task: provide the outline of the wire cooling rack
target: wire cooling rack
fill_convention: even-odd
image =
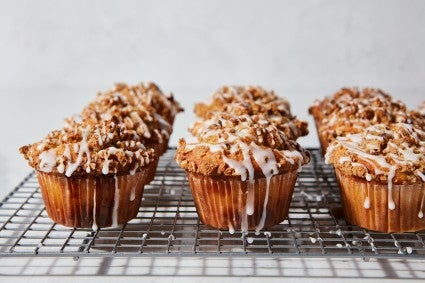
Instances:
[[[249,256],[274,257],[356,257],[365,259],[374,258],[425,258],[425,233],[395,233],[391,234],[372,232],[350,224],[344,220],[340,204],[340,198],[333,169],[325,164],[318,149],[310,149],[312,156],[312,162],[304,167],[298,178],[287,220],[257,235],[252,232],[245,235],[238,233],[231,234],[227,231],[220,231],[204,225],[199,221],[185,174],[174,161],[175,149],[170,149],[160,160],[156,176],[153,182],[145,188],[143,199],[137,217],[119,228],[108,228],[95,231],[88,229],[72,229],[54,223],[47,217],[35,174],[31,172],[0,204],[0,256],[29,256],[78,257],[153,256]]]

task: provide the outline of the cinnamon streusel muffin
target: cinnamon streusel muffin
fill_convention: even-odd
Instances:
[[[303,150],[296,142],[291,140],[270,121],[254,118],[249,115],[235,115],[227,113],[216,114],[202,125],[197,125],[196,136],[192,141],[181,139],[177,148],[176,160],[182,168],[186,170],[199,217],[204,224],[220,229],[228,229],[232,234],[236,229],[245,233],[249,230],[256,230],[256,232],[282,222],[287,216],[298,172],[302,165],[309,162],[309,153]]]
[[[119,124],[125,124],[127,128],[133,129],[131,133],[135,139],[141,140],[148,149],[152,148],[156,157],[146,180],[147,183],[151,182],[154,178],[159,158],[167,150],[169,139],[173,129],[173,124],[176,114],[183,111],[178,102],[174,100],[172,95],[168,96],[164,95],[159,88],[153,83],[142,83],[132,86],[123,83],[119,83],[112,89],[105,92],[99,93],[95,100],[84,109],[82,115],[90,119],[95,123],[102,115],[110,116],[113,111]]]
[[[214,114],[229,113],[235,115],[245,115],[256,116],[260,119],[269,121],[279,129],[283,131],[289,139],[296,140],[299,136],[304,136],[308,134],[308,126],[307,122],[297,119],[291,112],[290,105],[287,100],[276,95],[274,91],[269,91],[257,86],[223,86],[211,95],[211,102],[207,103],[199,103],[195,104],[195,114],[203,120],[215,119]],[[192,129],[192,134],[196,135],[198,126],[196,124],[203,123],[202,121],[198,121]]]
[[[60,224],[71,227],[90,227],[94,229],[120,225],[134,218],[138,212],[145,184],[154,172],[161,148],[154,146],[164,142],[171,132],[171,125],[159,120],[163,119],[150,104],[142,101],[154,96],[151,91],[142,91],[137,87],[131,91],[127,86],[120,84],[114,90],[99,94],[96,99],[83,109],[82,113],[67,119],[64,127],[60,130],[53,131],[43,140],[34,144],[21,147],[20,151],[36,171],[47,212],[51,219]],[[176,113],[174,109],[164,111]],[[147,89],[154,88],[151,83]]]
[[[424,209],[425,189],[425,132],[408,124],[402,123],[390,124],[392,125],[379,124],[368,127],[361,133],[336,138],[329,147],[326,156],[326,161],[334,165],[340,189],[342,202],[346,218],[351,223],[369,229],[384,232],[399,232],[416,231],[425,229]]]
[[[409,115],[406,106],[402,102],[393,100],[391,96],[379,89],[367,88],[362,89],[354,88],[343,88],[335,94],[320,101],[316,101],[314,105],[309,108],[309,112],[314,118],[323,153],[325,153],[329,144],[337,137],[352,133],[358,133],[363,131],[368,126],[381,123],[388,125],[394,123],[410,123]]]

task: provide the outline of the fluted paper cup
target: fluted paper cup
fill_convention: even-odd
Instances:
[[[425,184],[423,183],[400,185],[393,185],[392,189],[390,192],[387,184],[383,184],[373,181],[368,181],[358,178],[342,174],[340,170],[336,169],[336,174],[340,190],[343,209],[347,220],[352,224],[371,230],[383,232],[412,232],[425,229],[425,219],[423,215],[423,207],[425,188]],[[394,205],[394,209],[389,209],[389,204],[392,198]]]
[[[275,175],[270,179],[270,183],[267,190],[267,182],[266,178],[260,178],[249,181],[241,181],[239,177],[232,177],[224,176],[220,177],[206,176],[190,172],[187,172],[189,182],[199,218],[205,224],[212,227],[225,230],[232,232],[237,231],[247,232],[249,230],[257,230],[266,229],[280,223],[288,216],[288,212],[297,176],[297,171],[292,171],[284,174]]]
[[[55,222],[68,227],[91,228],[114,227],[125,223],[132,219],[137,215],[140,205],[149,166],[146,166],[143,170],[132,175],[102,176],[69,177],[59,174],[46,173],[38,171],[36,172],[42,195],[48,216]]]

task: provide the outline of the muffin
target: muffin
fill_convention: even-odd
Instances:
[[[343,88],[332,96],[324,98],[322,101],[317,100],[312,107],[309,108],[309,112],[314,118],[323,154],[325,153],[328,146],[336,137],[362,132],[368,126],[382,123],[388,125],[394,123],[409,123],[409,117],[407,108],[402,102],[393,100],[390,95],[378,89],[368,88],[361,89],[355,88]]]
[[[172,95],[168,96],[164,95],[160,89],[154,83],[140,84],[132,86],[123,83],[119,83],[112,89],[98,94],[95,100],[84,109],[82,115],[92,120],[96,121],[100,115],[105,115],[109,116],[115,111],[115,116],[120,124],[125,124],[127,128],[132,129],[131,132],[135,139],[141,140],[147,149],[152,148],[156,157],[153,165],[149,167],[150,171],[145,183],[149,183],[154,179],[158,162],[160,156],[164,154],[168,148],[169,137],[172,133],[174,120],[177,113],[183,111],[178,102],[174,100]],[[119,113],[115,110],[119,108]]]
[[[425,132],[409,124],[403,123],[396,123],[391,125],[379,124],[368,127],[361,133],[348,135],[344,137],[337,137],[328,148],[326,156],[326,162],[334,166],[340,190],[342,203],[346,219],[352,224],[372,230],[383,232],[407,232],[425,229],[424,209],[425,187]]]
[[[148,147],[153,148],[159,157],[168,149],[168,142],[173,129],[173,125],[176,114],[183,111],[180,105],[174,98],[172,94],[167,96],[160,90],[158,86],[151,82],[145,84],[141,83],[133,86],[129,86],[124,83],[115,84],[115,88],[102,93],[99,93],[97,97],[83,112],[83,116],[89,117],[98,116],[98,113],[107,113],[117,108],[121,108],[119,120],[131,126],[134,123],[139,123],[139,133],[134,133],[139,135],[142,133],[140,137]]]
[[[113,90],[99,94],[79,115],[75,115],[65,120],[63,129],[52,131],[43,141],[21,147],[20,151],[28,161],[29,165],[35,169],[48,215],[54,222],[70,227],[98,228],[118,226],[134,218],[138,213],[145,184],[152,178],[166,137],[171,133],[171,125],[160,120],[171,119],[172,117],[163,118],[151,104],[142,102],[153,95],[153,91],[129,91],[127,86],[120,84]],[[169,113],[177,111],[172,109],[163,111]]]
[[[198,214],[202,223],[215,228],[229,230],[230,234],[239,229],[243,234],[253,229],[257,232],[282,222],[287,216],[289,207],[298,173],[302,165],[308,163],[310,158],[309,153],[304,150],[294,141],[289,139],[285,134],[269,121],[248,115],[235,115],[228,113],[217,114],[205,121],[202,128],[198,123],[197,136],[189,141],[181,139],[177,148],[176,161],[186,171]]]
[[[245,115],[256,116],[260,119],[267,120],[276,126],[280,130],[284,131],[288,138],[295,140],[299,137],[304,136],[308,134],[308,125],[306,121],[299,120],[291,112],[290,105],[287,100],[276,95],[274,91],[269,91],[257,86],[223,86],[212,94],[211,100],[208,104],[202,102],[195,104],[195,114],[202,120],[214,119],[215,113],[229,113],[235,115]],[[196,135],[197,125],[192,128],[192,134]]]

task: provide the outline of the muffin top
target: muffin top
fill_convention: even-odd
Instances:
[[[116,84],[114,89],[111,90],[99,95],[98,97],[110,93],[118,93],[133,98],[135,102],[148,106],[154,109],[154,112],[161,117],[170,124],[173,124],[176,114],[183,111],[183,109],[180,105],[174,98],[172,94],[168,95],[168,96],[163,93],[157,85],[152,82],[146,83],[141,83],[137,85],[129,86],[124,83],[120,83]]]
[[[345,118],[353,119],[352,118],[374,121],[375,123],[396,122],[402,122],[403,119],[406,119],[406,107],[401,101],[394,101],[390,95],[379,89],[369,88],[365,88],[361,89],[357,88],[343,88],[331,96],[326,97],[322,100],[316,100],[313,106],[309,107],[309,112],[320,122],[332,126],[338,119]]]
[[[117,85],[114,89],[103,93],[99,93],[95,100],[82,110],[81,115],[75,115],[66,119],[64,127],[60,130],[51,131],[42,141],[21,147],[20,151],[28,161],[30,166],[37,170],[49,173],[65,174],[67,177],[76,176],[118,174],[133,174],[156,158],[154,150],[148,148],[150,144],[164,142],[164,138],[168,138],[171,133],[171,124],[175,114],[182,110],[174,100],[163,95],[153,83],[131,87],[123,84]]]
[[[270,121],[279,128],[285,132],[290,139],[296,139],[301,136],[308,135],[308,126],[307,122],[299,120],[291,113],[289,102],[285,99],[279,97],[272,91],[268,91],[260,87],[254,86],[224,86],[212,94],[212,98],[210,103],[199,103],[195,104],[195,114],[199,117],[206,120],[213,119],[216,113],[229,113],[235,115],[243,115],[258,116],[262,119],[266,119]],[[193,128],[196,130],[196,126]]]
[[[271,122],[246,115],[235,115],[227,113],[216,114],[197,129],[197,136],[189,141],[180,139],[176,155],[176,160],[183,169],[192,172],[210,176],[239,176],[242,181],[260,177],[269,177],[273,175],[295,170],[300,170],[302,165],[308,163],[310,159],[309,153],[301,148],[295,141],[291,140]]]
[[[380,90],[376,89],[367,88],[360,90],[356,88],[346,89],[341,90],[332,97],[328,97],[312,106],[309,110],[311,114],[319,119],[318,125],[318,132],[330,142],[337,137],[349,134],[361,133],[366,128],[372,125],[380,124],[384,124],[388,125],[396,123],[404,123],[411,124],[415,127],[420,129],[425,130],[425,126],[423,118],[417,112],[407,109],[406,105],[399,101],[393,101],[389,95]]]
[[[421,182],[425,182],[425,132],[406,123],[398,123],[390,125],[379,124],[368,127],[361,133],[348,135],[344,137],[339,137],[328,147],[326,155],[326,162],[332,164],[345,175],[357,177],[369,181],[392,184],[409,184]]]

